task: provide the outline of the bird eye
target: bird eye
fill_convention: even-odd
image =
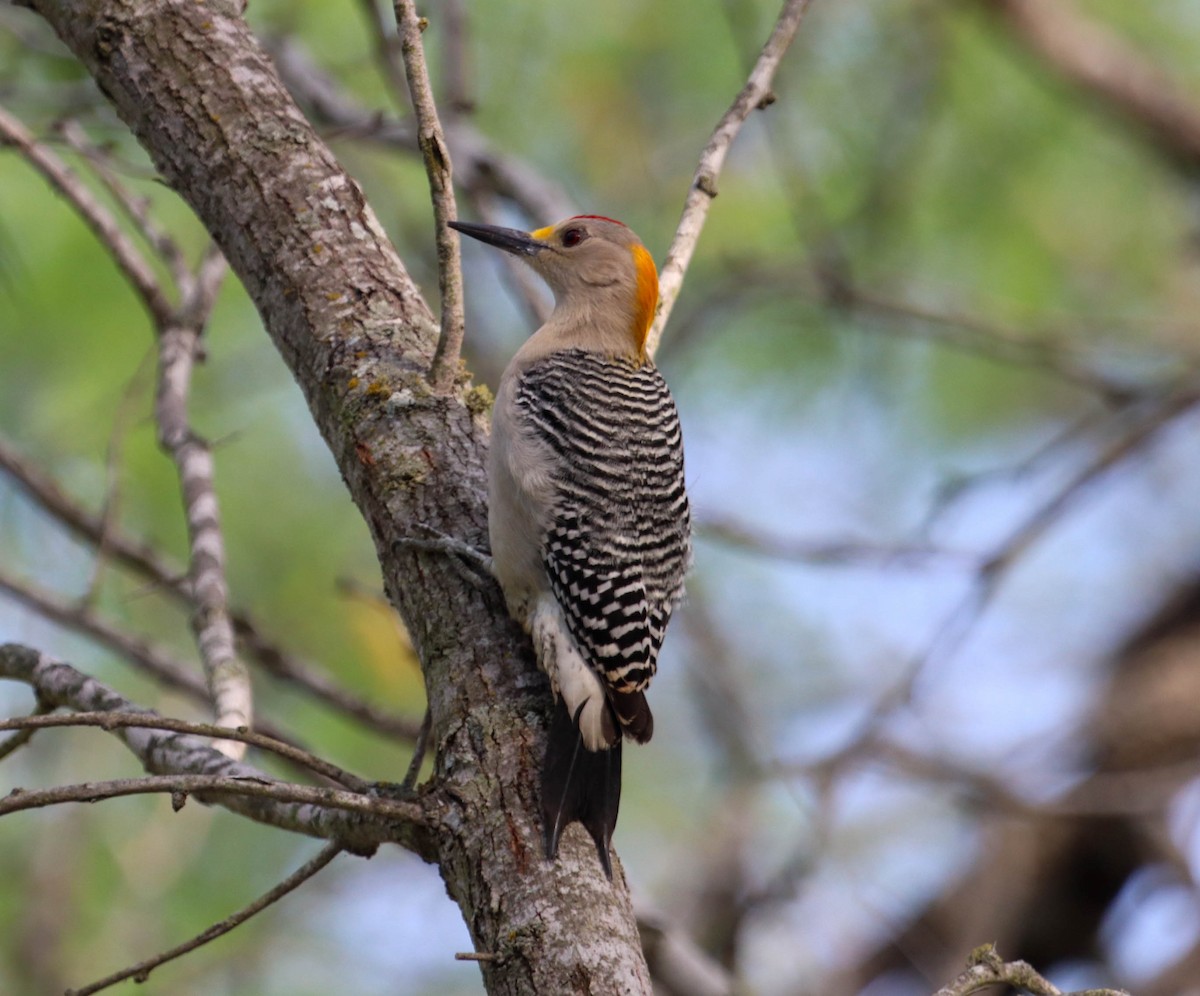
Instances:
[[[577,246],[584,240],[586,233],[582,228],[576,227],[566,229],[562,234],[561,240],[564,247],[571,248]]]

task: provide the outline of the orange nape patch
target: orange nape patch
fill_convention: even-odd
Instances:
[[[646,359],[646,342],[650,327],[653,321],[658,300],[659,287],[657,270],[652,257],[646,248],[640,244],[636,244],[631,247],[637,277],[632,334],[642,360]]]

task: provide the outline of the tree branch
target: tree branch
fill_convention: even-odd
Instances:
[[[388,15],[389,3],[381,3],[377,0],[359,0],[358,6],[363,10],[373,39],[377,64],[393,100],[399,109],[407,108],[409,101],[408,86],[402,58],[398,56],[399,38],[395,31],[397,27],[394,10]]]
[[[919,323],[922,335],[937,343],[1008,364],[1040,369],[1066,382],[1096,393],[1111,404],[1120,405],[1161,391],[1164,386],[1195,373],[1196,361],[1183,357],[1172,357],[1171,370],[1164,376],[1151,379],[1111,372],[1098,359],[1096,345],[1081,334],[1074,340],[1060,331],[1028,332],[965,313],[938,310],[842,282],[831,294],[837,301],[866,314]]]
[[[816,262],[798,274],[795,267],[729,267],[724,274],[713,279],[677,314],[674,332],[661,349],[678,350],[683,339],[696,336],[703,327],[764,295],[850,312],[871,319],[858,327],[872,333],[900,334],[1014,366],[1031,368],[1098,395],[1105,403],[1118,406],[1145,399],[1196,377],[1200,359],[1184,345],[1130,345],[1128,338],[1141,338],[1142,330],[1133,331],[1114,349],[1116,335],[1097,341],[1094,330],[1080,319],[1075,329],[1065,322],[1025,329],[961,310],[930,306],[902,296],[861,286],[836,269]],[[1112,354],[1118,350],[1138,360],[1137,369],[1128,373],[1115,368]],[[1178,337],[1195,338],[1195,329],[1180,328]]]
[[[192,370],[204,322],[203,312],[189,322],[175,320],[158,330],[159,379],[155,413],[160,444],[173,460],[179,477],[189,538],[191,591],[194,601],[192,623],[218,725],[236,728],[251,725],[253,715],[251,685],[245,665],[237,656],[228,604],[224,541],[219,518],[219,503],[215,492],[213,458],[208,445],[191,430],[187,412]],[[216,748],[238,759],[245,749],[231,741],[218,743]],[[202,303],[188,304],[206,313]]]
[[[660,276],[660,296],[657,314],[648,337],[647,350],[652,356],[657,348],[681,287],[713,199],[717,196],[717,180],[730,147],[751,112],[768,106],[776,99],[770,89],[775,73],[794,37],[811,0],[786,0],[774,27],[744,87],[718,124],[702,154],[686,198],[682,215]]]
[[[125,632],[97,615],[85,604],[68,602],[0,572],[0,591],[53,622],[83,635],[108,649],[165,686],[181,693],[200,704],[210,706],[211,702],[207,685],[194,669],[137,634]],[[296,739],[267,721],[256,721],[257,732],[281,742],[294,743]]]
[[[457,378],[465,322],[462,286],[460,241],[448,224],[457,219],[451,157],[441,126],[426,65],[422,37],[425,21],[417,16],[414,0],[395,0],[394,6],[409,89],[418,125],[417,135],[428,178],[435,218],[441,304],[441,330],[430,372],[430,381],[436,390],[447,391]]]
[[[353,813],[373,815],[424,823],[424,815],[418,807],[388,799],[375,799],[365,795],[278,781],[264,774],[168,774],[134,778],[81,783],[36,790],[14,789],[0,800],[0,817],[19,812],[71,802],[92,803],[109,799],[148,794],[172,794],[174,808],[179,810],[186,800],[177,797],[190,795],[227,806],[225,796],[265,799],[289,803],[304,803]],[[236,804],[227,807],[238,811]],[[290,829],[302,829],[299,824]],[[372,844],[384,842],[376,839]]]
[[[130,727],[186,733],[216,740],[227,739],[264,749],[287,759],[353,791],[364,792],[372,788],[370,783],[311,753],[286,742],[252,731],[191,722],[145,713],[130,713],[111,711],[100,711],[50,715],[39,714],[0,721],[0,731],[17,730],[32,732],[40,729],[70,727],[99,727],[107,732]]]
[[[1140,452],[1147,442],[1199,402],[1194,389],[1176,392],[1144,412],[1124,432],[1105,446],[1046,501],[1033,510],[997,549],[981,560],[963,596],[943,618],[924,647],[906,662],[903,669],[856,725],[856,732],[847,738],[844,746],[816,767],[828,778],[842,765],[866,752],[882,719],[894,708],[908,701],[920,675],[934,662],[943,661],[959,650],[1016,564],[1088,487],[1132,454]],[[1086,793],[1064,809],[1064,813],[1085,811]],[[1009,805],[1020,806],[1010,798]]]
[[[932,996],[966,996],[997,985],[1007,984],[1036,996],[1130,996],[1122,990],[1102,989],[1091,989],[1065,993],[1036,972],[1028,963],[1021,961],[1005,963],[991,944],[985,944],[973,951],[968,959],[968,968],[953,981],[937,990]]]
[[[142,727],[118,726],[109,732],[123,743],[157,779],[130,779],[35,791],[16,791],[0,800],[0,815],[70,801],[84,801],[151,792],[196,793],[202,801],[211,801],[258,822],[304,834],[336,840],[357,851],[368,851],[381,843],[398,842],[431,861],[439,801],[428,795],[417,802],[284,782],[219,753],[198,737]],[[154,721],[160,717],[135,705],[111,689],[62,662],[24,646],[3,643],[0,647],[0,677],[21,681],[33,687],[41,702],[82,712],[144,713]]]
[[[997,575],[1003,574],[1052,524],[1060,519],[1063,512],[1089,485],[1131,455],[1140,452],[1143,446],[1164,428],[1200,402],[1200,386],[1174,392],[1153,405],[1150,411],[1140,416],[1128,430],[1106,446],[1082,468],[1051,498],[1026,519],[1024,523],[1009,536],[1008,540],[981,564],[980,577],[990,586],[994,585]]]

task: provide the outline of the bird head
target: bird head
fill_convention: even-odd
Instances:
[[[556,310],[570,316],[584,316],[593,322],[606,316],[617,316],[639,358],[644,359],[646,340],[658,300],[658,275],[653,259],[638,237],[625,224],[599,215],[577,215],[551,226],[530,232],[490,225],[450,222],[451,228],[524,259],[547,283],[555,294]]]

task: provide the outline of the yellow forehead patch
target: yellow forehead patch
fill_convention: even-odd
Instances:
[[[547,241],[551,238],[555,231],[555,226],[548,226],[536,230],[529,233],[532,238],[541,241]]]

